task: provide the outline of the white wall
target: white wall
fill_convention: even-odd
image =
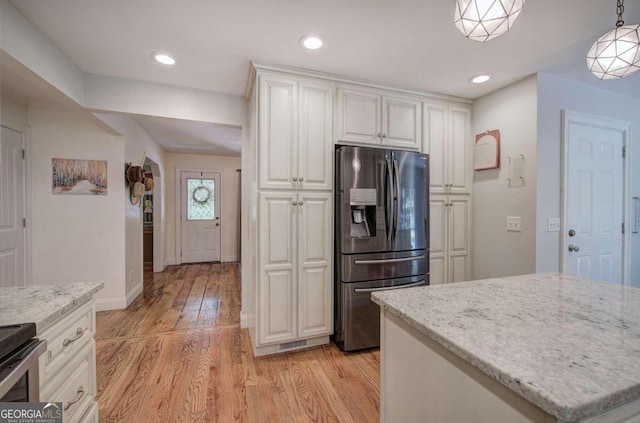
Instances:
[[[31,104],[28,111],[31,138],[32,214],[32,256],[34,284],[45,284],[95,280],[104,280],[105,288],[96,294],[98,309],[124,308],[125,303],[125,293],[123,280],[125,272],[125,237],[123,200],[124,195],[123,138],[108,133],[85,116],[54,106]],[[64,158],[106,160],[108,164],[108,194],[103,196],[79,195],[52,195],[52,161],[53,157]]]
[[[124,139],[124,163],[131,162],[136,165],[141,165],[144,157],[148,157],[158,165],[160,170],[160,177],[154,177],[155,186],[154,191],[158,191],[158,195],[154,195],[154,218],[160,219],[157,231],[154,232],[154,237],[160,237],[160,252],[159,257],[160,263],[154,263],[154,268],[160,270],[164,269],[166,237],[166,181],[165,152],[130,116],[106,114],[95,114],[98,118],[120,133]],[[127,188],[124,197],[125,223],[125,288],[128,306],[143,289],[143,236],[142,209],[140,204],[132,206]]]
[[[632,174],[631,179],[631,196],[640,196],[640,100],[541,73],[538,77],[538,156],[537,221],[536,272],[560,271],[560,233],[546,233],[546,222],[549,217],[560,217],[561,193],[561,110],[567,110],[630,122],[632,126],[631,143],[627,146],[631,159]],[[640,235],[631,233],[631,279],[634,286],[640,286]],[[602,81],[603,85],[617,81]]]
[[[222,200],[223,201],[221,261],[238,261],[237,240],[238,201],[240,174],[235,170],[241,168],[241,157],[227,157],[199,154],[201,155],[172,153],[166,153],[166,165],[167,171],[166,175],[167,233],[167,256],[169,264],[176,264],[176,253],[175,198],[179,194],[179,187],[176,193],[176,182],[175,175],[176,169],[215,170],[222,172],[223,185]]]
[[[0,105],[0,120],[2,125],[16,131],[24,133],[27,127],[27,106],[19,102],[15,99],[4,94],[2,94]]]
[[[536,200],[536,117],[537,95],[536,77],[532,76],[473,101],[472,128],[474,136],[487,130],[500,129],[500,168],[474,172],[473,191],[472,236],[472,279],[478,279],[531,273],[535,272]],[[508,156],[515,157],[524,154],[526,166],[525,186],[510,188],[507,180]],[[521,216],[522,232],[507,232],[506,227],[506,216]]]

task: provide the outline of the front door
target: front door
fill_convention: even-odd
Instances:
[[[565,112],[565,175],[563,245],[563,262],[564,272],[576,276],[619,284],[624,283],[624,247],[623,220],[625,161],[623,157],[623,150],[628,132],[626,123],[606,120],[591,116]]]
[[[24,181],[23,138],[21,133],[2,127],[0,143],[0,287],[25,286],[25,231],[23,226],[24,208]]]
[[[181,172],[181,199],[181,223],[182,263],[205,262],[220,261],[221,255],[221,194],[220,173],[214,172]]]

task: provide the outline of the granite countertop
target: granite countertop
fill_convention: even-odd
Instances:
[[[104,287],[104,282],[100,281],[93,282],[80,282],[64,284],[29,286],[31,287],[5,288],[0,289],[0,326],[13,324],[34,322],[36,326],[36,332],[40,333],[60,317],[90,300],[93,294]]]
[[[578,421],[640,397],[640,289],[624,287],[557,274],[548,273],[430,286],[373,293],[372,300],[436,342],[560,420],[570,422]]]

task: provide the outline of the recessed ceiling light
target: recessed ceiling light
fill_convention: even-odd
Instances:
[[[176,63],[175,59],[167,54],[165,53],[156,52],[151,56],[158,62],[167,65],[172,65]]]
[[[474,76],[468,81],[475,84],[479,84],[484,83],[490,80],[492,76],[492,74],[481,74],[479,75]]]
[[[315,50],[320,48],[323,46],[324,42],[324,38],[319,35],[305,35],[305,36],[301,38],[300,42],[302,46],[306,48],[311,50]]]

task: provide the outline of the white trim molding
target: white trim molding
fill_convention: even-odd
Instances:
[[[127,297],[119,297],[115,298],[95,299],[95,305],[96,311],[106,311],[124,309],[127,307]]]
[[[128,307],[143,291],[144,286],[143,282],[139,282],[126,296],[126,307]]]

